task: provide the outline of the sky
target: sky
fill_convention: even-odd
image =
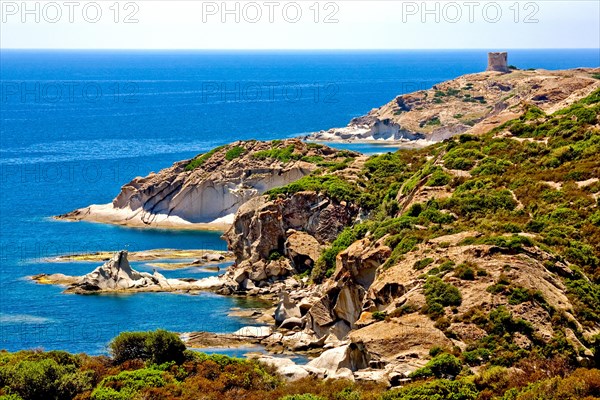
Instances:
[[[483,49],[550,48],[600,48],[600,1],[566,1],[556,0],[534,1],[382,1],[360,0],[324,1],[308,0],[286,1],[173,1],[151,0],[122,1],[108,0],[84,1],[67,0],[47,1],[0,1],[0,48],[73,49],[441,49],[470,48]]]

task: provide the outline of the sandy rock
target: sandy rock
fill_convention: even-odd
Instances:
[[[301,318],[295,317],[291,317],[284,320],[279,327],[279,328],[283,329],[287,329],[290,330],[296,328],[303,328],[304,324],[304,322]]]
[[[255,326],[248,326],[239,329],[232,334],[232,336],[244,337],[251,338],[266,338],[270,336],[272,332],[271,328],[267,326],[253,327]]]
[[[252,270],[251,268],[248,272],[248,278],[253,281],[255,282],[259,282],[267,279],[267,274],[265,270],[264,263],[258,263],[255,265],[253,265]]]
[[[336,303],[333,309],[333,311],[337,317],[345,321],[351,327],[353,327],[354,323],[358,320],[362,311],[362,302],[365,291],[361,286],[348,285],[343,287],[338,295]]]
[[[332,305],[328,296],[322,296],[310,309],[307,315],[307,324],[313,332],[315,332],[320,338],[328,333],[328,326],[335,322],[335,318],[332,313]]]
[[[283,292],[279,294],[279,302],[277,307],[275,311],[274,317],[277,324],[281,324],[286,320],[293,317],[296,318],[300,318],[301,314],[300,310],[294,302],[290,300],[288,292]]]
[[[369,239],[363,239],[355,242],[337,256],[336,261],[336,270],[334,274],[335,279],[341,279],[345,274],[349,274],[356,282],[366,289],[371,285],[375,278],[377,268],[391,255],[391,249],[380,241],[372,245]]]
[[[310,333],[304,332],[297,332],[290,335],[284,336],[281,341],[284,346],[285,347],[293,351],[297,351],[308,350],[306,349],[321,347],[325,341],[324,337],[320,339]]]
[[[350,344],[325,351],[318,357],[307,364],[308,366],[326,370],[328,375],[334,375],[342,368],[346,368],[352,371],[356,371],[367,367],[369,358],[362,346],[355,343],[350,343]]]
[[[384,361],[394,362],[400,357],[412,354],[425,360],[429,357],[429,349],[435,346],[452,348],[453,344],[441,331],[434,327],[434,322],[424,315],[418,314],[410,314],[389,322],[381,321],[351,332],[349,336],[352,341],[361,341],[369,353],[376,354]]]
[[[297,271],[302,272],[312,267],[319,257],[321,252],[321,244],[312,236],[304,232],[292,230],[288,230],[287,235],[287,240],[285,244],[286,255],[291,259]]]
[[[363,369],[365,370],[355,371],[353,375],[356,381],[369,382],[379,382],[389,386],[389,380],[385,370],[373,369]]]
[[[342,320],[339,320],[331,326],[329,330],[330,334],[330,337],[334,337],[335,338],[339,341],[345,339],[351,330],[352,329],[349,324]]]
[[[288,365],[277,369],[277,372],[287,380],[290,381],[294,381],[305,378],[309,376],[309,372],[304,368],[300,366],[296,365]]]
[[[268,278],[274,277],[278,277],[288,275],[292,273],[294,269],[291,265],[289,260],[281,258],[277,260],[269,261],[265,268],[265,272]]]
[[[243,282],[248,278],[248,273],[246,270],[242,269],[237,269],[233,271],[232,277],[234,281],[241,284]]]
[[[245,268],[260,260],[269,260],[274,252],[284,255],[289,252],[294,264],[301,268],[307,261],[318,257],[317,253],[321,245],[333,241],[342,230],[353,221],[359,211],[357,207],[345,204],[338,204],[314,192],[299,192],[284,198],[271,201],[265,196],[254,198],[242,205],[238,210],[231,228],[222,236],[228,243],[229,248],[235,254],[238,266],[234,269]],[[288,242],[288,232],[292,240]]]
[[[341,368],[336,371],[336,372],[332,374],[327,376],[328,379],[341,379],[350,381],[354,381],[354,375],[352,371],[348,368]]]
[[[31,279],[41,284],[46,284],[67,285],[71,285],[75,283],[79,280],[79,277],[68,276],[63,274],[58,273],[56,274],[40,274],[32,276]]]
[[[125,289],[156,284],[159,283],[154,281],[148,276],[144,276],[131,268],[127,259],[127,251],[120,251],[113,256],[109,261],[102,266],[97,268],[90,273],[83,276],[80,280],[77,285],[88,290],[104,290]]]
[[[219,253],[208,253],[204,255],[203,254],[202,259],[210,262],[212,262],[221,261],[225,259],[225,257],[223,254]]]

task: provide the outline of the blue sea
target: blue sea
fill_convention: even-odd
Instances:
[[[285,138],[348,124],[349,120],[387,102],[399,94],[422,89],[463,74],[485,70],[486,51],[437,51],[343,52],[339,51],[297,52],[32,51],[1,50],[0,55],[0,143],[1,186],[0,191],[0,348],[15,350],[30,348],[56,349],[97,354],[105,352],[108,341],[120,331],[163,328],[179,332],[199,330],[228,333],[253,322],[226,316],[230,308],[257,306],[250,301],[216,295],[148,294],[83,296],[62,294],[60,287],[33,284],[27,277],[39,273],[83,274],[92,270],[99,263],[49,263],[46,259],[57,255],[104,250],[169,248],[186,249],[201,248],[226,249],[219,233],[131,229],[90,223],[56,222],[51,217],[89,204],[110,202],[124,183],[225,143],[240,140]],[[595,50],[509,50],[509,63],[522,68],[556,69],[600,66],[600,52]],[[163,271],[166,276],[209,276],[208,272],[190,269],[181,271]],[[371,146],[352,147],[367,153],[390,150]],[[142,263],[134,263],[134,268],[150,268]]]

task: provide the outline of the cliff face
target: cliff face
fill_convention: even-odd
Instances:
[[[344,228],[354,222],[358,214],[357,205],[337,201],[313,191],[301,191],[288,197],[269,200],[268,196],[257,197],[244,204],[238,211],[231,227],[223,237],[228,242],[228,247],[236,256],[236,266],[228,272],[242,288],[252,287],[270,279],[272,283],[282,277],[303,273],[313,268],[324,246],[332,242]]]
[[[347,127],[318,132],[309,136],[310,140],[335,141],[380,141],[417,140],[421,139],[437,142],[462,133],[482,133],[520,115],[524,110],[524,104],[532,104],[547,112],[551,112],[564,107],[587,95],[600,86],[600,81],[592,77],[599,69],[582,69],[566,70],[568,71],[524,70],[513,70],[509,73],[487,72],[462,76],[453,80],[437,84],[433,88],[399,96],[387,104],[351,121]]]
[[[231,221],[232,216],[244,202],[274,187],[282,186],[299,179],[316,169],[318,162],[336,162],[338,151],[326,147],[309,145],[295,139],[291,140],[268,142],[250,141],[233,143],[192,159],[176,163],[171,167],[145,177],[136,178],[122,187],[121,191],[111,204],[90,206],[59,216],[60,219],[93,221],[136,226],[170,226],[189,227],[212,223],[217,227],[227,226]]]

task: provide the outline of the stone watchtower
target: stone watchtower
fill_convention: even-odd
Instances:
[[[488,64],[487,71],[494,71],[506,73],[510,71],[507,64],[507,52],[489,52],[488,55]]]

